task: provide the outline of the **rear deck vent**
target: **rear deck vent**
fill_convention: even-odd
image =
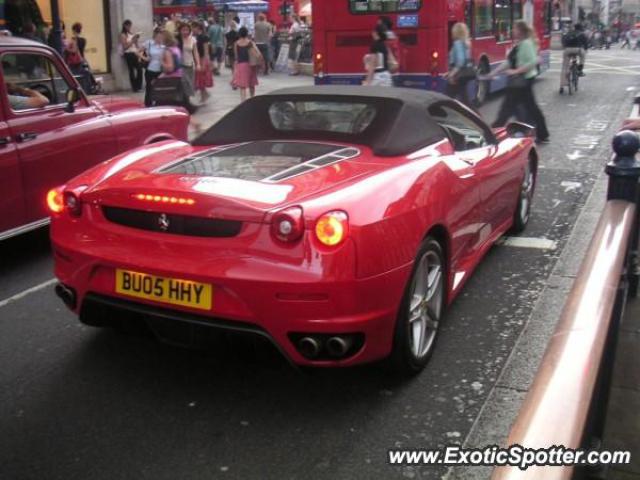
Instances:
[[[165,174],[186,175],[200,177],[232,178],[242,180],[275,183],[342,161],[358,156],[361,152],[356,148],[330,144],[296,141],[257,141],[209,150],[162,167],[156,173]],[[361,121],[368,121],[364,117]]]
[[[115,207],[103,206],[102,210],[105,217],[108,221],[128,227],[157,232],[199,237],[209,237],[228,238],[237,236],[242,228],[242,222],[230,220],[214,219],[183,215],[168,214]]]
[[[354,157],[360,154],[359,149],[347,147],[323,155],[298,166],[293,167],[265,179],[266,182],[276,182],[288,179],[300,175],[309,171],[337,163]]]

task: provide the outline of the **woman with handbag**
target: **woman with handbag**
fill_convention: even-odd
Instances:
[[[507,75],[507,86],[504,98],[497,119],[491,126],[495,128],[504,126],[509,119],[522,111],[527,119],[531,119],[536,128],[537,138],[537,143],[549,143],[549,134],[544,116],[536,102],[533,91],[533,82],[537,74],[538,56],[535,34],[531,27],[524,20],[520,20],[515,23],[514,34],[515,45],[509,53],[506,61],[485,78],[490,79],[503,72]]]
[[[158,27],[153,30],[153,38],[149,40],[145,43],[141,58],[145,67],[145,97],[144,102],[146,107],[152,106],[152,91],[153,83],[162,73],[162,66],[165,49],[164,40],[164,31]]]
[[[468,83],[476,77],[470,53],[469,29],[465,23],[459,22],[453,25],[451,32],[453,43],[452,47],[449,53],[449,70],[446,75],[447,83],[446,93],[451,97],[459,100],[466,105],[471,107],[471,103],[468,95]]]
[[[182,23],[179,28],[178,45],[181,51],[181,57],[182,61],[181,66],[183,71],[182,75],[185,94],[190,97],[195,94],[194,88],[195,72],[200,70],[201,66],[197,48],[197,42],[192,33],[192,28],[190,24],[186,23]]]
[[[233,81],[233,85],[240,89],[241,102],[247,99],[247,88],[249,91],[249,97],[255,97],[255,88],[258,84],[257,70],[264,60],[257,47],[248,37],[249,33],[247,27],[241,27],[238,33],[239,37],[234,46],[235,63]]]

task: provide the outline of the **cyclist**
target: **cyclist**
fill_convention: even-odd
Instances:
[[[581,24],[576,24],[573,29],[565,34],[562,39],[562,43],[564,48],[560,84],[560,94],[564,93],[564,87],[568,87],[568,74],[570,58],[572,56],[578,56],[578,76],[585,76],[583,70],[585,62],[586,50],[588,47],[588,39],[584,32]]]

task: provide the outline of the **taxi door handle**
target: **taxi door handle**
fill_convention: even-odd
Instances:
[[[34,132],[24,132],[22,133],[21,133],[16,136],[16,140],[21,143],[38,138],[38,134]]]
[[[11,143],[11,138],[9,137],[0,137],[0,147],[4,147]]]

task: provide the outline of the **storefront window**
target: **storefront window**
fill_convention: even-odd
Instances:
[[[104,0],[59,0],[60,16],[66,27],[65,33],[67,37],[71,37],[72,33],[71,26],[78,22],[82,24],[82,31],[81,36],[85,38],[87,42],[84,56],[94,72],[106,72],[108,68],[105,22],[108,13],[104,11]],[[51,15],[50,0],[36,0],[46,23],[51,24]]]
[[[349,0],[350,7],[350,11],[352,14],[363,13],[383,13],[406,12],[414,12],[419,10],[421,6],[421,0]]]
[[[490,0],[478,0],[475,2],[474,15],[474,37],[484,37],[493,35],[493,2]]]

